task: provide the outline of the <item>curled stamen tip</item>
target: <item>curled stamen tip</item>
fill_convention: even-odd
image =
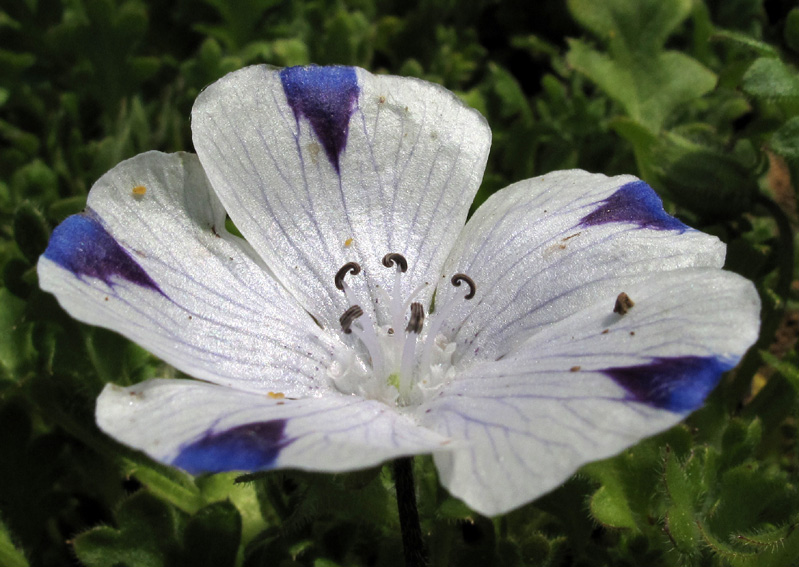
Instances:
[[[344,291],[343,285],[343,281],[345,276],[349,273],[353,275],[356,275],[360,273],[361,269],[360,265],[355,262],[348,262],[341,267],[336,274],[334,279],[336,288],[341,291]]]
[[[462,273],[456,273],[451,279],[452,285],[456,287],[460,287],[461,282],[466,282],[470,289],[468,293],[464,297],[464,299],[468,300],[472,299],[475,295],[476,291],[476,285],[472,278]]]
[[[343,313],[339,319],[342,329],[345,334],[349,334],[352,332],[351,327],[352,323],[358,318],[362,316],[364,312],[360,306],[356,305],[352,305]]]
[[[407,261],[404,256],[398,253],[389,253],[384,256],[382,260],[382,264],[386,267],[390,268],[396,265],[399,266],[401,272],[406,272],[408,267]]]
[[[406,328],[406,332],[418,334],[422,331],[425,314],[423,304],[416,302],[410,304],[411,313],[408,324]]]

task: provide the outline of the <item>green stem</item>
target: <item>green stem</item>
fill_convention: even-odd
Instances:
[[[428,563],[427,553],[423,542],[417,506],[413,473],[413,457],[405,457],[394,460],[393,465],[399,516],[406,567],[426,567]]]

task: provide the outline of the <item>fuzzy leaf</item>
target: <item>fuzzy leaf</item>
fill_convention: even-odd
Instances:
[[[627,50],[654,52],[662,48],[667,38],[674,30],[690,13],[692,0],[615,0],[600,2],[589,0],[569,0],[567,4],[572,15],[579,23],[603,40],[622,42]]]
[[[622,105],[629,117],[639,122],[653,132],[658,132],[666,119],[679,105],[702,96],[714,88],[716,81],[715,74],[695,60],[679,52],[663,52],[646,57],[638,56],[620,59],[598,52],[580,40],[570,40],[567,59],[570,64],[594,82],[612,98]]]
[[[231,567],[235,566],[242,530],[242,519],[236,507],[228,501],[214,503],[199,510],[188,522],[185,529],[184,546],[185,565],[201,567]]]
[[[110,565],[123,565],[127,567],[166,567],[176,564],[179,556],[179,543],[182,530],[182,522],[175,509],[145,491],[140,491],[123,503],[117,515],[118,529],[110,527],[101,527],[95,528],[75,538],[74,547],[77,557],[88,567],[104,567]]]
[[[773,152],[783,157],[789,162],[793,164],[799,165],[799,117],[793,117],[783,124],[779,129],[775,131],[770,140],[769,144]]]
[[[625,528],[637,530],[637,525],[626,498],[621,491],[619,486],[607,485],[599,488],[590,500],[590,510],[595,520],[607,527],[618,528]]]
[[[665,528],[670,538],[680,552],[687,555],[696,553],[701,536],[697,527],[694,511],[694,504],[701,486],[701,479],[687,474],[689,468],[681,466],[675,455],[669,449],[665,463],[665,481],[670,502],[665,519]]]
[[[34,355],[34,351],[31,339],[31,326],[25,322],[24,317],[25,303],[11,294],[8,289],[0,288],[0,378],[14,379],[19,378]]]
[[[14,544],[11,536],[4,522],[0,521],[0,565],[7,567],[28,567],[29,564],[25,556]]]
[[[662,184],[677,203],[697,213],[711,217],[726,217],[738,215],[750,206],[757,191],[757,184],[755,176],[734,154],[707,143],[700,143],[674,132],[664,133],[653,148],[651,156],[654,161],[652,168],[657,172]]]
[[[745,33],[729,30],[719,30],[713,34],[713,39],[723,40],[743,46],[751,50],[761,56],[770,57],[776,57],[780,54],[777,49],[767,43],[760,41]]]
[[[764,57],[756,60],[749,68],[743,78],[742,87],[745,93],[754,98],[764,100],[794,99],[799,98],[799,75],[777,58]]]
[[[30,264],[35,264],[39,257],[44,251],[48,243],[50,232],[48,224],[41,212],[29,202],[23,202],[17,209],[14,216],[14,236],[20,250]]]

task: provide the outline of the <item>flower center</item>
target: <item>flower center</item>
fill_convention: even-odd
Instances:
[[[337,352],[327,372],[337,388],[342,392],[401,406],[417,405],[453,378],[452,356],[456,345],[440,332],[444,321],[460,301],[473,298],[476,290],[474,281],[465,274],[455,274],[450,281],[456,288],[466,283],[468,288],[463,295],[457,294],[427,317],[422,303],[414,301],[429,283],[422,283],[406,297],[402,296],[402,277],[409,267],[406,259],[399,253],[390,253],[382,258],[382,265],[395,271],[392,292],[377,288],[389,310],[389,324],[379,325],[372,315],[365,313],[356,295],[346,281],[347,276],[355,277],[362,271],[359,264],[351,261],[340,268],[334,278],[336,288],[344,293],[350,306],[340,317],[342,339],[349,347]]]

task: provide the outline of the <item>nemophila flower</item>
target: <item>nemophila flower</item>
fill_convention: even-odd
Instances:
[[[257,65],[230,74],[201,92],[191,114],[196,155],[149,152],[117,165],[91,188],[86,210],[59,225],[37,267],[41,283],[74,318],[118,331],[197,380],[152,380],[126,388],[108,384],[97,402],[96,421],[104,432],[158,460],[194,473],[292,468],[333,472],[369,467],[399,456],[432,453],[444,487],[479,512],[499,515],[556,487],[584,463],[612,455],[643,438],[673,425],[700,406],[723,372],[733,367],[758,334],[759,299],[751,283],[722,269],[726,246],[665,213],[655,192],[639,179],[564,171],[517,183],[491,196],[464,226],[488,156],[491,133],[483,118],[441,87],[415,79],[381,76],[346,67],[269,68]],[[226,231],[226,212],[247,241]]]

